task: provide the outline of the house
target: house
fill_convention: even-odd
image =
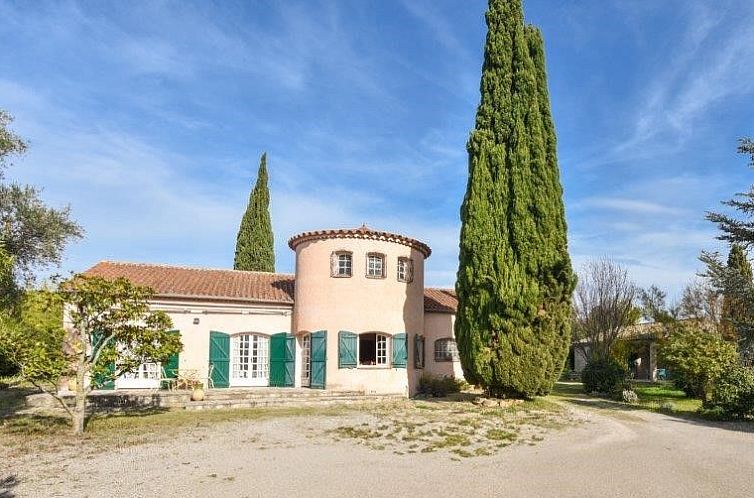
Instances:
[[[274,386],[363,391],[367,393],[413,394],[422,373],[462,377],[453,331],[457,300],[453,290],[424,287],[424,261],[432,254],[429,246],[415,239],[362,226],[355,229],[322,230],[302,233],[291,238],[288,245],[296,253],[296,274],[284,274],[103,261],[86,271],[86,275],[109,278],[126,277],[135,284],[152,287],[157,293],[150,305],[169,314],[185,349],[168,363],[171,368],[195,373],[216,388]],[[163,365],[145,363],[136,371],[117,379],[112,388],[158,388]]]

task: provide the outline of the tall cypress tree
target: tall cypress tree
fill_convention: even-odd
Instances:
[[[265,152],[261,157],[256,183],[250,195],[248,206],[241,222],[237,238],[234,266],[236,270],[275,272],[274,242],[269,211],[270,198],[268,186],[267,157]]]
[[[728,292],[723,294],[721,332],[722,336],[727,340],[734,342],[738,342],[739,338],[738,327],[750,321],[749,314],[746,303],[742,302],[740,297]],[[735,273],[735,278],[748,288],[751,288],[754,277],[751,265],[749,262],[745,251],[741,245],[737,243],[733,243],[727,260],[727,268]]]
[[[571,296],[575,282],[567,249],[566,223],[556,153],[556,139],[549,103],[542,36],[538,29],[524,24],[521,0],[490,0],[486,18],[488,29],[475,128],[468,141],[469,169],[467,189],[461,210],[461,231],[459,265],[456,287],[459,302],[455,330],[464,373],[468,381],[483,386],[494,396],[529,397],[549,392],[563,367],[569,349]]]

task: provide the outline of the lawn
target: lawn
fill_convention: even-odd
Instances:
[[[701,400],[687,397],[683,391],[678,389],[670,382],[659,382],[654,384],[634,383],[634,389],[639,398],[639,402],[634,404],[628,404],[603,398],[599,398],[603,403],[597,406],[621,408],[626,409],[643,409],[699,418],[710,418],[699,412],[702,405]],[[558,382],[551,395],[555,399],[566,401],[580,399],[597,399],[583,392],[583,385],[578,382]]]

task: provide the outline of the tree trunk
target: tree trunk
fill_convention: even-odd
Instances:
[[[76,387],[75,404],[72,415],[72,430],[75,435],[82,435],[84,431],[84,425],[86,414],[86,399],[87,393],[85,383],[85,369],[80,364],[76,374]]]

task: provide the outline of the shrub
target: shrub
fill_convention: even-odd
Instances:
[[[418,393],[438,397],[444,397],[451,393],[459,393],[466,383],[451,376],[437,376],[426,373],[423,373],[419,379],[418,389]]]
[[[736,366],[722,373],[716,380],[713,386],[711,396],[705,407],[720,410],[724,416],[738,418],[749,416],[754,416],[754,371],[750,367]]]
[[[638,403],[639,399],[637,394],[634,390],[630,389],[623,389],[621,392],[621,401],[631,404]]]
[[[737,364],[738,356],[734,345],[724,340],[714,333],[705,331],[686,325],[678,325],[671,333],[669,338],[663,346],[661,353],[666,364],[671,368],[676,386],[681,389],[689,396],[705,400],[708,391],[717,378],[725,371]]]
[[[611,394],[622,388],[627,375],[627,370],[619,363],[611,358],[606,359],[594,359],[589,361],[582,372],[582,381],[585,392],[589,393],[594,392],[606,394]]]

